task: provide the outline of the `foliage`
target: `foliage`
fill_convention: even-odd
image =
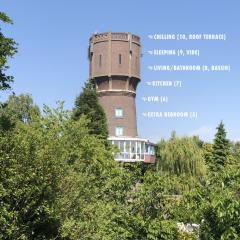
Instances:
[[[213,144],[209,143],[204,143],[202,148],[203,150],[203,155],[206,163],[211,169],[213,162]]]
[[[202,213],[204,221],[202,225],[202,238],[205,239],[219,239],[239,239],[240,233],[240,228],[239,224],[240,220],[240,202],[239,189],[240,175],[239,164],[234,166],[226,166],[222,171],[210,178],[210,183],[207,189],[208,191],[208,196],[209,202],[205,201]]]
[[[90,80],[86,82],[84,87],[81,93],[76,99],[75,103],[75,107],[73,111],[73,118],[74,120],[78,120],[82,115],[86,115],[89,120],[90,120],[88,126],[90,134],[94,134],[107,140],[108,134],[106,118],[104,111],[100,104],[98,102],[98,96],[95,88],[93,83]]]
[[[198,176],[200,177],[204,175],[206,170],[206,167],[204,162],[202,149],[199,146],[195,138],[188,137],[178,138],[174,133],[169,141],[163,140],[162,139],[158,146],[157,157],[158,157],[157,168],[159,171],[163,171],[178,175],[183,174],[187,174],[193,176]]]
[[[191,220],[188,216],[192,214],[186,215],[186,206],[182,205],[183,199],[183,194],[190,192],[193,187],[197,186],[197,182],[192,181],[182,175],[180,176],[163,173],[153,169],[146,172],[143,178],[143,182],[138,187],[138,191],[133,192],[131,196],[132,198],[130,210],[135,222],[134,226],[135,238],[133,239],[184,239],[185,234],[181,233],[178,228],[177,223],[179,222]],[[184,208],[180,207],[184,206]]]
[[[30,124],[34,119],[35,117],[40,115],[40,111],[38,107],[34,104],[32,99],[30,95],[26,95],[22,94],[18,96],[15,95],[11,95],[8,100],[8,101],[3,104],[2,103],[2,108],[0,112],[0,131],[3,130],[8,130],[12,128],[20,121],[26,124]]]
[[[122,221],[129,213],[122,208],[127,202],[127,194],[136,183],[136,175],[131,173],[131,168],[120,168],[113,158],[113,151],[106,147],[103,139],[89,133],[88,121],[84,116],[77,121],[71,120],[71,113],[64,111],[61,106],[57,109],[50,109],[45,106],[43,115],[35,114],[33,121],[31,116],[31,121],[22,121],[21,117],[16,120],[16,126],[9,131],[3,131],[0,137],[0,221],[1,228],[0,233],[0,239],[89,239],[113,239],[118,239],[118,236],[131,236],[127,229],[127,221]],[[15,119],[19,112],[18,101],[13,101],[10,110],[10,115]],[[112,228],[108,229],[111,222]],[[110,221],[105,221],[106,217]]]
[[[2,32],[1,27],[0,28],[0,90],[5,90],[10,88],[10,83],[13,82],[13,77],[11,76],[9,76],[5,73],[8,68],[7,63],[8,58],[13,56],[17,51],[16,45],[15,41],[11,38],[6,38]],[[12,21],[5,13],[1,12],[0,13],[0,22],[10,24],[14,23]]]
[[[237,142],[233,143],[235,142],[230,143],[230,156],[228,156],[227,163],[228,164],[234,164],[232,165],[236,164],[235,165],[239,163],[240,163],[240,143],[239,141]]]
[[[213,147],[213,159],[212,168],[215,170],[219,170],[219,168],[223,167],[225,164],[229,155],[230,147],[229,141],[226,137],[226,132],[224,126],[225,125],[221,122],[217,128],[217,132],[215,136]]]
[[[57,128],[46,131],[47,118],[42,122],[40,118],[36,125],[29,125],[19,122],[18,126],[11,131],[3,132],[0,138],[0,181],[1,185],[0,196],[1,228],[0,233],[1,239],[48,239],[57,234],[57,229],[58,221],[53,212],[53,206],[55,195],[58,191],[57,181],[59,181],[61,174],[64,170],[61,166],[59,157],[61,153],[60,139],[55,137]]]
[[[72,112],[64,110],[61,103],[57,109],[51,109],[45,106],[42,114],[29,95],[12,96],[4,105],[1,116],[2,121],[7,118],[13,126],[8,129],[2,129],[0,137],[0,239],[63,239],[67,240],[88,239],[117,239],[141,240],[150,239],[198,239],[194,233],[180,232],[177,223],[196,223],[201,225],[200,232],[201,239],[236,239],[240,236],[239,225],[240,194],[239,150],[239,144],[232,144],[229,158],[235,161],[226,161],[225,165],[217,172],[205,169],[204,158],[207,163],[211,162],[212,156],[212,145],[200,142],[197,138],[179,138],[175,135],[168,141],[162,141],[159,145],[158,153],[160,157],[157,166],[146,167],[142,164],[120,163],[115,162],[113,158],[114,149],[106,145],[106,140],[91,132],[88,116],[83,114],[77,121],[72,119]]]
[[[203,185],[196,188],[191,192],[184,196],[183,203],[185,207],[186,211],[194,213],[195,222],[197,222],[201,225],[200,232],[200,239],[206,240],[209,239],[219,240],[222,239],[239,239],[240,235],[239,221],[240,221],[240,208],[239,186],[240,178],[239,163],[236,165],[227,165],[223,168],[217,172],[212,172],[208,177],[208,179]]]

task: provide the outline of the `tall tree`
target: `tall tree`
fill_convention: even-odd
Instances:
[[[227,159],[229,155],[230,145],[229,141],[226,137],[227,132],[226,134],[225,128],[223,122],[220,122],[220,123],[217,128],[217,132],[215,136],[213,147],[213,169],[218,169],[224,166],[227,161]]]
[[[10,88],[10,83],[13,82],[13,77],[6,74],[6,70],[10,67],[7,66],[7,62],[8,58],[13,56],[17,51],[16,45],[15,41],[11,38],[6,38],[2,32],[1,27],[0,25],[0,90],[5,90]],[[12,21],[5,13],[1,12],[0,13],[0,22],[11,24],[13,23]]]
[[[158,146],[157,155],[158,160],[157,165],[157,169],[171,174],[175,174],[179,175],[181,174],[185,174],[193,176],[201,176],[205,173],[206,167],[204,162],[202,149],[199,146],[197,141],[196,143],[196,138],[189,137],[177,138],[174,131],[169,141],[161,140]]]
[[[90,80],[86,82],[84,87],[81,93],[76,99],[75,103],[75,107],[73,111],[73,118],[74,120],[78,120],[82,115],[86,115],[89,120],[90,120],[88,126],[91,135],[92,134],[97,135],[107,140],[108,134],[106,118],[103,108],[100,105],[98,101],[98,96],[94,85]]]

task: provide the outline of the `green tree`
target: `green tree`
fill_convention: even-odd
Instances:
[[[1,104],[2,105],[2,109],[0,111],[0,131],[3,130],[8,130],[13,128],[19,121],[25,123],[25,124],[29,124],[33,121],[35,117],[40,115],[40,111],[38,107],[34,104],[31,96],[26,94],[22,94],[18,96],[14,95],[10,95],[8,99],[5,103]]]
[[[213,144],[209,143],[204,143],[202,149],[203,149],[203,153],[206,164],[211,168],[212,168],[213,162]]]
[[[227,162],[234,163],[240,163],[240,142],[238,141],[239,142],[232,143],[231,146],[231,151],[230,149],[231,153],[231,157],[233,158],[231,162],[229,161]],[[231,158],[230,159],[231,161]]]
[[[57,137],[61,129],[57,122],[52,122],[53,117],[49,116],[44,118],[39,117],[37,121],[33,124],[26,124],[21,121],[10,131],[6,131],[0,134],[0,219],[1,226],[0,233],[0,239],[51,239],[57,235],[58,225],[58,219],[56,218],[53,210],[54,200],[58,192],[58,182],[65,170],[61,161],[61,157],[63,145],[61,145],[61,139]],[[49,121],[51,121],[52,128],[49,128]]]
[[[181,239],[177,224],[178,222],[191,219],[192,213],[185,211],[186,207],[181,209],[182,213],[180,214],[179,206],[182,200],[182,195],[185,191],[189,191],[196,185],[191,177],[187,176],[184,177],[175,175],[168,174],[151,169],[145,173],[143,181],[134,192],[131,193],[130,209],[129,210],[133,219],[128,223],[134,230],[134,239],[173,239]]]
[[[217,128],[217,132],[215,136],[213,147],[213,167],[212,165],[213,170],[217,170],[223,167],[224,167],[225,163],[226,163],[230,153],[230,145],[229,141],[226,137],[227,134],[225,130],[223,122],[220,122],[220,123]]]
[[[51,239],[124,239],[131,238],[134,233],[129,224],[132,218],[127,208],[128,194],[136,182],[135,175],[127,168],[119,168],[113,157],[113,150],[105,146],[105,140],[88,132],[89,119],[83,116],[77,121],[71,118],[72,112],[64,111],[62,106],[56,109],[44,108],[43,113],[34,117],[34,121],[25,122],[20,119],[11,131],[3,131],[0,137],[0,239],[6,240],[15,239],[34,239],[38,240]]]
[[[15,41],[11,38],[6,38],[2,32],[1,27],[0,28],[0,90],[5,90],[10,88],[10,83],[13,82],[13,77],[6,74],[6,70],[8,69],[7,62],[8,58],[13,56],[17,51],[16,45]],[[0,13],[0,22],[11,24],[13,23],[12,21],[5,13],[1,12]]]
[[[217,172],[217,174],[210,174],[204,184],[200,185],[184,196],[182,205],[185,210],[186,215],[194,214],[195,222],[196,223],[200,224],[200,239],[207,240],[225,240],[232,239],[236,240],[240,238],[240,229],[239,225],[240,219],[240,200],[239,196],[240,190],[239,186],[240,178],[239,162],[229,163],[231,164],[226,163],[222,170]]]
[[[201,224],[200,233],[201,239],[206,240],[226,240],[230,239],[237,240],[240,238],[240,228],[239,224],[240,220],[240,207],[239,188],[240,176],[239,165],[237,166],[225,166],[224,170],[213,176],[208,180],[208,184],[202,187],[201,191],[196,191],[193,197],[194,201],[194,208],[198,207],[199,220],[202,219]]]
[[[97,135],[107,140],[108,134],[106,118],[103,108],[100,105],[98,101],[98,96],[94,85],[90,80],[86,82],[84,87],[81,93],[76,99],[75,103],[75,107],[73,111],[73,118],[74,120],[78,120],[82,115],[86,115],[89,120],[90,120],[89,123],[88,127],[91,135],[92,134]]]
[[[169,141],[163,140],[159,143],[157,153],[157,170],[167,172],[171,174],[187,174],[193,176],[202,176],[205,174],[206,168],[204,161],[202,149],[199,146],[197,141],[196,143],[196,138],[187,137],[179,138],[173,133]]]

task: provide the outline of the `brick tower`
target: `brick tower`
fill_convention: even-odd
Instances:
[[[140,65],[141,51],[140,38],[134,34],[128,33],[109,32],[105,33],[94,34],[90,39],[89,53],[90,69],[90,77],[94,82],[99,96],[99,100],[106,114],[109,133],[109,139],[114,144],[119,146],[120,150],[119,156],[115,159],[123,161],[144,161],[144,154],[149,146],[153,151],[153,145],[148,142],[147,140],[138,138],[137,128],[135,98],[137,86],[140,81]]]

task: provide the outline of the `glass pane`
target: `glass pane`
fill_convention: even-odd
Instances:
[[[141,142],[141,153],[144,153],[144,142]]]
[[[116,108],[115,111],[115,117],[123,117],[123,109],[121,108]]]
[[[125,151],[128,153],[130,153],[130,141],[125,141]]]
[[[137,152],[136,151],[135,141],[131,141],[131,152],[133,153]]]
[[[123,127],[118,126],[117,128],[116,126],[115,132],[116,136],[123,136]]]
[[[141,147],[141,142],[137,142],[137,153],[140,153]]]
[[[123,152],[124,152],[124,141],[120,141],[120,151]]]

